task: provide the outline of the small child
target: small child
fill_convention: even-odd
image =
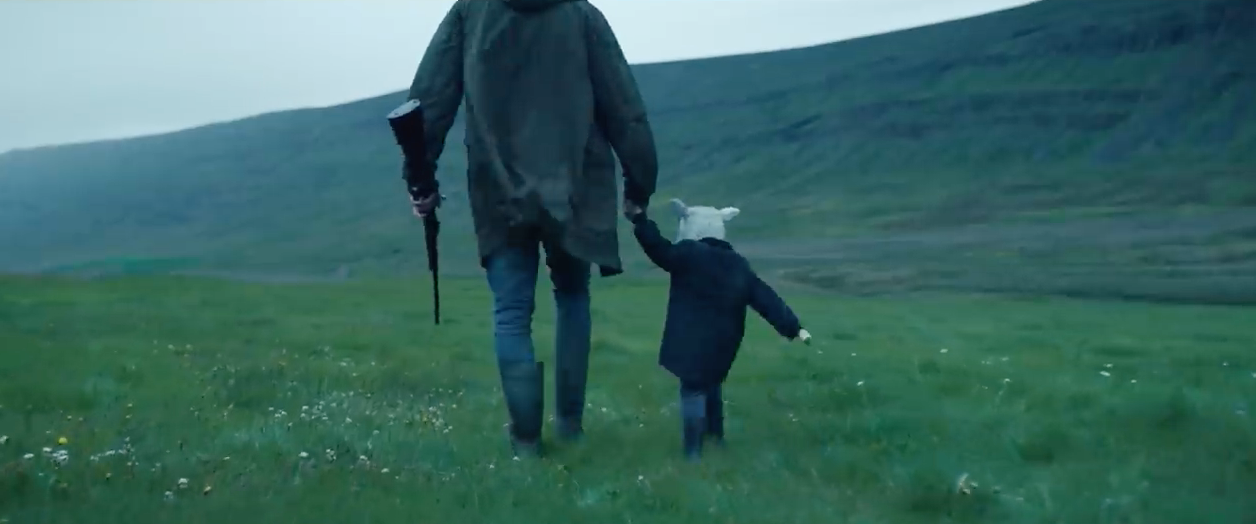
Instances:
[[[676,244],[665,239],[643,209],[630,207],[624,212],[634,225],[634,235],[651,261],[670,274],[671,281],[666,319],[658,363],[679,379],[680,387],[684,456],[690,460],[699,460],[704,439],[709,436],[718,444],[724,443],[722,388],[743,339],[747,305],[773,326],[780,335],[790,340],[798,339],[810,344],[810,334],[800,326],[798,318],[770,286],[760,280],[747,261],[726,240],[724,223],[737,215],[740,210],[730,207],[719,209],[703,206],[687,207],[678,198],[670,201],[680,221]]]

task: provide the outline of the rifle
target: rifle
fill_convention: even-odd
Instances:
[[[444,197],[439,194],[435,173],[435,164],[428,161],[425,149],[425,138],[422,108],[418,100],[409,100],[391,112],[387,117],[395,139],[402,150],[404,159],[403,176],[412,200],[417,201],[425,197],[435,195],[437,199],[436,208]],[[423,219],[425,246],[429,270],[432,274],[433,288],[433,310],[435,324],[440,325],[440,309],[438,267],[438,239],[440,224],[434,207]]]

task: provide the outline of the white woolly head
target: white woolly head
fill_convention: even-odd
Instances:
[[[717,208],[706,206],[686,206],[680,199],[672,199],[671,204],[674,212],[679,220],[678,231],[676,241],[687,240],[697,240],[705,238],[725,239],[725,223],[739,214],[739,209],[732,207]]]

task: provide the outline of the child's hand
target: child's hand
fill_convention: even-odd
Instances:
[[[798,337],[804,344],[809,345],[811,344],[811,335],[808,331],[804,329],[800,329]]]

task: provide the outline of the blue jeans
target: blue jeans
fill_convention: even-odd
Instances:
[[[579,432],[583,412],[591,339],[590,296],[589,292],[590,264],[574,257],[556,246],[534,239],[515,243],[492,254],[486,261],[487,278],[493,297],[494,350],[500,367],[517,363],[531,363],[536,361],[531,327],[535,304],[535,294],[539,268],[541,246],[545,249],[556,308],[555,361],[555,404],[560,423],[573,432]]]
[[[704,423],[703,430],[705,435],[721,439],[724,437],[724,415],[722,393],[722,385],[718,384],[711,386],[700,386],[682,382],[680,388],[682,419],[702,419]]]

